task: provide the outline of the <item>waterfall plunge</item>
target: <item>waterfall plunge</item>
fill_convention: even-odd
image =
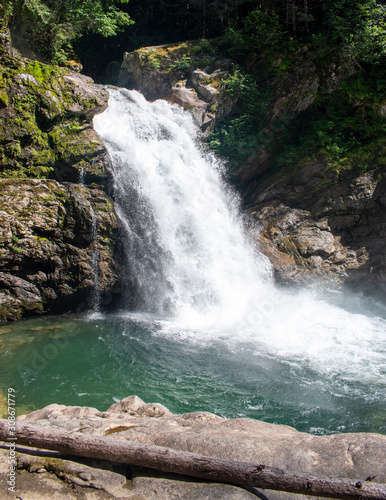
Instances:
[[[112,90],[108,110],[94,119],[95,127],[107,144],[113,163],[118,210],[126,231],[127,271],[138,299],[135,305],[137,309],[162,315],[171,314],[187,326],[208,328],[234,325],[250,308],[251,296],[255,300],[264,293],[263,283],[270,280],[270,262],[262,255],[255,255],[245,239],[237,209],[237,200],[225,187],[221,178],[221,166],[212,155],[204,154],[197,144],[196,130],[190,114],[163,101],[149,103],[136,91]]]
[[[210,339],[223,340],[236,347],[242,343],[253,345],[257,352],[307,365],[332,377],[337,374],[347,381],[358,380],[376,384],[380,391],[385,390],[386,332],[385,320],[376,316],[356,313],[355,303],[351,312],[313,297],[307,292],[292,294],[276,290],[272,283],[270,266],[266,258],[255,251],[245,238],[239,213],[237,198],[225,187],[221,179],[221,166],[212,155],[203,153],[197,142],[197,132],[189,113],[160,100],[150,104],[137,91],[110,90],[109,108],[94,118],[95,128],[105,142],[112,158],[116,197],[116,207],[126,233],[125,242],[127,288],[135,293],[135,300],[128,298],[128,309],[153,314],[162,324],[164,334],[182,337],[190,341],[206,342]]]

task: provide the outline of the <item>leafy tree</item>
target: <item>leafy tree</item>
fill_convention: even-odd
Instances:
[[[339,1],[329,1],[325,6],[325,19],[324,23],[325,27],[329,32],[333,43],[342,45],[348,54],[357,59],[364,62],[377,63],[381,61],[386,55],[386,6],[375,0],[341,0]]]
[[[248,44],[250,50],[260,50],[269,47],[276,47],[283,41],[283,30],[277,16],[274,12],[268,13],[259,9],[255,9],[249,13],[243,21],[243,27],[242,32]]]
[[[249,25],[249,32],[259,32],[264,33],[260,26],[262,21],[266,27],[271,28],[275,18],[285,30],[295,37],[303,41],[313,40],[314,46],[339,47],[358,60],[371,63],[378,63],[386,54],[386,7],[383,0],[244,0],[240,25]],[[273,30],[268,30],[271,34]],[[275,40],[271,40],[274,45]]]
[[[133,23],[128,14],[117,8],[117,4],[126,4],[129,0],[6,0],[5,4],[10,20],[11,27],[20,34],[30,39],[32,46],[41,52],[53,62],[62,63],[67,59],[67,55],[71,51],[72,43],[86,33],[97,33],[105,37],[115,36],[123,26],[127,26]]]

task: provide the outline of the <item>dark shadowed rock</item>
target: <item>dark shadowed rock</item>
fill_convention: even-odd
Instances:
[[[281,281],[290,282],[311,282],[316,278],[330,285],[340,286],[345,285],[375,294],[382,298],[386,290],[386,263],[384,255],[384,243],[386,236],[386,211],[384,202],[386,194],[385,174],[376,169],[355,177],[337,179],[335,173],[330,171],[326,163],[317,162],[307,164],[295,175],[284,175],[278,179],[266,180],[261,189],[259,180],[264,179],[265,172],[260,173],[254,170],[257,179],[243,183],[246,200],[264,238],[265,246],[262,250],[268,255],[274,251],[270,249],[269,241],[275,249],[288,255],[296,266],[296,273],[292,267],[290,273],[282,272],[278,266],[278,276]],[[245,178],[249,173],[243,172]]]

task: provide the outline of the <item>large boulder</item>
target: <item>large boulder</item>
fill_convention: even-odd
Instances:
[[[93,163],[96,163],[95,170],[100,169],[98,158],[102,161],[105,155],[105,149],[102,142],[92,128],[92,119],[94,115],[103,111],[107,106],[108,92],[94,84],[92,79],[71,71],[13,55],[8,47],[7,28],[0,24],[2,31],[0,58],[0,70],[2,75],[0,86],[0,178],[17,177],[43,178],[48,177],[63,181],[78,182],[83,172],[93,170]]]

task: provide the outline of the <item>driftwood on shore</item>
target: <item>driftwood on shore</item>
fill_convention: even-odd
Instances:
[[[131,441],[59,431],[47,428],[38,429],[32,425],[17,423],[15,440],[17,444],[22,444],[44,449],[53,450],[78,456],[118,462],[155,469],[159,471],[186,475],[202,479],[246,487],[251,487],[283,491],[330,498],[386,500],[386,484],[379,484],[363,480],[356,480],[333,477],[319,476],[274,468],[264,465],[240,462],[171,449],[159,446],[135,443]],[[9,443],[8,422],[0,419],[0,440],[4,441]]]

